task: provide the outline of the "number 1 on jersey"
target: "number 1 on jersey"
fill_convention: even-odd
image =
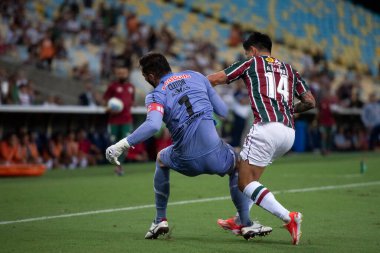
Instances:
[[[189,115],[190,116],[194,114],[194,112],[192,108],[192,104],[191,104],[187,95],[184,95],[184,96],[180,98],[178,102],[180,105],[185,104],[187,112]]]
[[[289,98],[288,81],[288,77],[285,75],[281,75],[277,88],[275,83],[273,74],[272,72],[268,72],[264,74],[267,78],[268,88],[268,96],[271,98],[276,99],[276,92],[282,95],[285,101],[287,102]]]

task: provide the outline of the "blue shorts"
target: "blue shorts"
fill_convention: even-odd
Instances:
[[[230,145],[220,141],[220,144],[208,153],[204,155],[192,158],[187,157],[183,158],[173,150],[173,145],[170,146],[162,150],[160,154],[160,160],[168,167],[184,175],[189,176],[197,176],[203,174],[216,174],[222,176],[234,172],[236,155],[233,149]]]

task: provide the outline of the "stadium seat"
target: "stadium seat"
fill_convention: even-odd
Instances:
[[[318,48],[323,49],[328,59],[332,61],[337,60],[344,61],[347,65],[359,60],[361,69],[367,64],[372,67],[371,71],[377,75],[378,58],[373,57],[379,49],[380,39],[380,16],[374,15],[360,6],[353,5],[350,1],[336,0],[316,1],[310,0],[255,1],[239,0],[234,1],[224,0],[190,0],[186,1],[180,0],[168,1],[136,0],[123,1],[119,0],[107,1],[106,5],[121,4],[125,11],[135,12],[141,21],[156,28],[165,23],[175,34],[179,41],[191,38],[206,38],[215,43],[221,53],[220,59],[237,54],[231,53],[225,42],[228,40],[231,24],[238,23],[245,29],[252,29],[266,32],[290,46],[301,49],[308,48]],[[42,5],[40,1],[27,1],[26,6],[28,17],[37,14],[40,19],[53,19],[57,11],[64,0],[51,0]],[[91,59],[92,69],[97,69],[100,64],[99,57],[94,56],[100,51],[98,46],[89,45],[80,49],[75,49],[79,59],[74,59],[73,52],[69,53],[69,61],[72,65],[79,61]],[[127,36],[124,16],[120,16],[117,25],[117,33],[120,38]],[[18,59],[25,59],[26,55],[25,49],[19,48],[16,53]],[[71,51],[73,46],[70,39],[65,39],[65,46]],[[7,29],[4,24],[0,22],[0,33],[5,34]],[[97,9],[102,0],[94,0],[93,7]],[[66,65],[61,63],[59,73],[69,72],[61,69]],[[180,45],[176,47],[176,52],[180,53]],[[184,59],[179,56],[178,60]],[[288,8],[291,4],[292,8]]]

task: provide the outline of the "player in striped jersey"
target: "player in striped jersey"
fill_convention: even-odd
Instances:
[[[253,32],[243,44],[247,59],[235,63],[224,70],[207,76],[213,86],[232,82],[241,78],[245,82],[248,92],[254,117],[254,121],[249,133],[246,138],[240,155],[242,159],[239,165],[239,175],[238,184],[241,191],[256,204],[283,220],[292,237],[292,244],[298,244],[301,233],[300,227],[302,219],[302,214],[298,212],[290,212],[279,203],[271,192],[258,181],[265,169],[272,161],[288,152],[293,144],[295,135],[294,126],[294,114],[306,111],[315,107],[315,101],[308,86],[293,67],[271,56],[272,43],[269,36],[258,32]],[[244,236],[254,235],[254,228],[244,227],[240,230]],[[219,224],[233,224],[234,218],[224,220],[218,220]],[[294,97],[301,101],[294,103]]]
[[[146,121],[141,124],[135,131],[115,144],[106,149],[106,158],[112,163],[120,166],[118,159],[125,151],[150,137],[161,128],[163,121],[171,133],[173,144],[157,153],[156,168],[154,179],[154,186],[156,209],[156,216],[150,228],[145,237],[147,239],[156,239],[160,235],[169,232],[169,227],[166,217],[166,211],[170,193],[170,169],[174,170],[187,176],[195,176],[203,174],[215,174],[221,176],[228,175],[231,198],[238,212],[242,225],[255,228],[254,235],[263,236],[270,233],[273,229],[250,220],[249,213],[249,201],[237,187],[236,156],[232,147],[220,139],[216,130],[213,120],[213,112],[222,117],[226,117],[228,113],[228,108],[212,87],[207,78],[200,73],[188,70],[174,73],[166,59],[162,54],[154,53],[148,53],[140,59],[141,70],[144,77],[154,88],[146,97],[147,115]],[[240,225],[230,229],[237,234],[240,234]]]

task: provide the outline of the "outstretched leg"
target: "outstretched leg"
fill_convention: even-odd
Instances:
[[[169,233],[169,228],[168,223],[166,217],[166,213],[167,205],[170,193],[169,168],[164,165],[160,158],[160,151],[157,157],[156,164],[156,168],[154,178],[155,206],[156,204],[156,216],[149,230],[145,236],[145,239],[157,239],[159,235]]]
[[[266,167],[261,167],[249,164],[248,160],[246,160],[241,162],[239,169],[239,188],[244,194],[244,195],[253,200],[255,204],[263,208],[281,219],[286,222],[289,222],[289,211],[282,206],[275,198],[273,194],[265,187],[260,183],[258,181],[261,175],[264,171]]]
[[[257,228],[256,233],[252,234],[251,237],[257,236],[264,236],[268,234],[272,231],[272,228],[263,226],[256,221],[252,222],[250,218],[250,209],[253,205],[253,201],[245,196],[239,189],[238,184],[238,172],[234,163],[231,167],[231,159],[228,163],[230,168],[235,168],[232,172],[229,172],[229,185],[231,198],[236,208],[237,212],[236,216],[228,219],[218,219],[217,223],[221,227],[226,230],[230,230],[233,234],[241,235],[241,228],[254,226]],[[236,160],[236,156],[231,147],[228,151],[233,157],[232,161]]]
[[[155,195],[156,215],[155,222],[157,223],[161,221],[162,219],[166,219],[166,213],[167,205],[170,193],[170,184],[169,179],[170,177],[169,168],[162,166],[160,166],[160,162],[156,160],[156,168],[154,178],[154,189]]]
[[[293,244],[298,244],[301,233],[300,226],[302,219],[302,214],[297,212],[293,212],[291,213],[279,203],[271,192],[264,186],[258,181],[266,168],[250,164],[248,160],[246,160],[241,162],[239,169],[239,178],[238,182],[239,188],[244,194],[244,195],[253,200],[255,204],[263,208],[269,212],[276,216],[285,222],[286,226],[292,237]],[[242,228],[242,234],[245,238],[246,233],[248,238],[250,234],[256,231],[253,227]]]
[[[246,197],[239,189],[238,186],[238,172],[236,171],[230,175],[229,182],[230,192],[231,198],[237,210],[239,219],[237,222],[239,225],[239,223],[243,226],[250,226],[252,225],[252,221],[250,219],[250,213],[249,215],[250,209],[251,199]]]

